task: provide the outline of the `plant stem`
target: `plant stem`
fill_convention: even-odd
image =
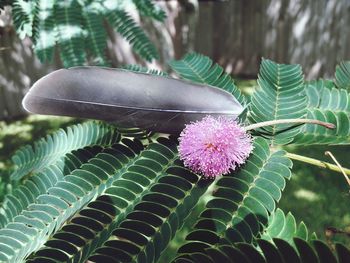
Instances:
[[[299,155],[292,153],[287,152],[286,155],[288,157],[291,159],[299,161],[306,163],[323,168],[324,168],[341,173],[344,172],[348,175],[350,175],[350,169],[344,168],[340,169],[338,166],[327,162],[322,161],[312,158]]]
[[[323,122],[315,119],[280,119],[278,120],[274,120],[257,123],[246,126],[244,129],[247,131],[263,127],[270,126],[278,124],[282,124],[297,123],[301,124],[306,123],[314,124],[323,126],[329,129],[334,129],[336,126],[332,123]]]
[[[334,156],[330,151],[326,151],[325,154],[326,155],[330,156],[331,158],[337,166],[341,171],[344,176],[344,177],[350,187],[350,180],[344,169],[337,160]]]

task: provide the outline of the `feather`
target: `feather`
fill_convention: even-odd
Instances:
[[[23,108],[32,113],[51,115],[58,115],[101,120],[117,123],[120,127],[135,127],[147,129],[154,131],[175,134],[179,133],[187,123],[202,119],[205,115],[226,116],[236,118],[243,110],[242,106],[229,92],[210,86],[190,83],[186,81],[166,77],[134,72],[125,70],[94,67],[75,67],[68,69],[61,69],[53,72],[38,80],[31,88],[23,100]]]

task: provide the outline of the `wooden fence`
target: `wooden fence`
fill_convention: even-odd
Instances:
[[[166,62],[173,58],[179,58],[189,51],[194,51],[208,55],[223,66],[229,72],[239,76],[256,77],[261,57],[269,58],[282,63],[297,63],[303,66],[306,78],[327,77],[332,77],[337,63],[342,60],[350,60],[350,0],[238,0],[216,1],[192,1],[184,0],[178,1],[170,0],[168,1],[156,1],[167,11],[168,17],[164,24],[141,19],[144,28],[156,45],[161,54],[161,59],[155,65],[166,69]],[[9,12],[0,15],[0,120],[16,118],[24,114],[21,105],[21,101],[24,93],[36,80],[50,71],[60,66],[59,60],[50,65],[42,65],[32,53],[30,40],[20,41],[11,25]],[[128,45],[116,34],[112,34],[108,40],[108,53],[113,62],[114,67],[120,64],[139,62],[137,58],[132,53]]]
[[[179,57],[190,49],[208,55],[225,67],[227,71],[240,75],[256,76],[258,70],[261,57],[269,58],[282,63],[296,63],[302,65],[307,78],[325,77],[332,77],[336,65],[340,60],[350,60],[350,0],[231,0],[229,1],[206,1],[200,2],[197,13],[188,9],[175,18],[176,32],[182,32],[173,36],[175,44],[175,56]]]

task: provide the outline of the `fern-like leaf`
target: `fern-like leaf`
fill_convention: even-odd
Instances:
[[[260,68],[258,83],[260,88],[253,94],[250,107],[250,121],[255,123],[272,120],[284,119],[303,118],[306,116],[307,99],[304,89],[302,68],[298,65],[290,65],[278,64],[272,61],[263,58]],[[281,144],[290,143],[293,139],[293,137],[300,133],[300,127],[292,128],[290,124],[285,124],[281,125],[275,125],[266,127],[260,131],[271,137],[276,143]]]
[[[54,27],[55,29],[54,19],[53,14],[54,16],[54,0],[36,0],[33,23],[33,34],[34,50],[41,61],[51,61],[54,53],[54,48],[56,43],[55,36],[55,32]]]
[[[107,39],[107,34],[104,28],[104,24],[103,9],[98,3],[94,2],[93,3],[83,8],[84,27],[86,28],[87,32],[87,38],[86,47],[91,53],[96,60],[98,65],[104,66],[108,65],[105,52],[106,52],[107,44],[106,37]]]
[[[139,152],[143,147],[141,143],[137,141],[133,142],[130,141],[126,144],[116,144],[100,153],[93,158],[86,164],[82,165],[80,169],[74,170],[71,174],[64,177],[64,182],[49,188],[46,194],[42,194],[37,198],[35,203],[30,204],[20,215],[14,218],[14,223],[7,224],[6,227],[0,230],[0,259],[5,262],[15,262],[23,260],[27,255],[41,247],[50,236],[68,219],[93,199],[98,196],[132,166],[137,166],[136,162],[141,159]],[[17,242],[18,246],[12,246],[13,242]],[[11,240],[3,237],[7,237],[11,234]],[[1,250],[6,247],[11,249]],[[106,163],[103,167],[100,163]]]
[[[146,67],[144,67],[140,65],[134,64],[129,64],[131,65],[126,65],[122,67],[124,69],[136,72],[140,72],[150,74],[162,76],[167,76],[169,75],[165,72],[155,69],[150,69]]]
[[[100,262],[106,260],[112,255],[117,261],[138,262],[156,262],[159,258],[162,251],[166,248],[170,241],[183,224],[184,220],[189,214],[193,207],[204,193],[211,182],[207,180],[200,180],[200,177],[183,168],[181,162],[168,168],[163,176],[158,178],[158,182],[151,188],[149,194],[143,196],[140,203],[135,207],[134,211],[127,215],[126,220],[122,222],[114,231],[111,237],[104,244],[101,248],[97,249],[94,255],[88,259],[92,262]]]
[[[272,213],[269,218],[268,222],[267,227],[262,234],[261,238],[270,241],[274,238],[282,239],[288,242],[289,244],[294,245],[293,238],[297,237],[305,240],[309,240],[310,235],[306,226],[303,222],[297,224],[294,216],[289,212],[286,216],[281,209],[278,209]]]
[[[137,256],[141,262],[149,262],[158,257],[161,251],[170,239],[175,235],[176,231],[181,225],[181,215],[185,216],[206,188],[205,185],[194,191],[192,196],[189,195],[191,187],[197,186],[198,176],[192,174],[187,170],[177,165],[176,144],[172,141],[161,137],[157,143],[150,144],[141,154],[141,158],[120,177],[110,188],[106,189],[105,193],[80,212],[78,216],[73,218],[71,222],[55,235],[52,241],[48,241],[45,248],[40,250],[31,258],[32,262],[39,259],[46,259],[57,260],[58,251],[62,251],[72,256],[60,259],[69,262],[85,262],[87,256],[97,248],[95,255],[88,260],[100,262],[107,257],[108,251],[120,251],[115,256],[115,260],[136,260]],[[70,253],[69,248],[66,244],[72,235],[80,237],[86,240],[74,254]],[[142,246],[134,244],[135,238],[143,235],[149,235],[150,242]],[[91,221],[100,226],[93,229],[94,234],[86,239],[84,227],[91,225]],[[135,237],[135,228],[143,226],[148,230],[153,228],[160,233],[153,232],[153,236],[148,232],[144,232],[140,229]],[[165,235],[171,235],[163,239],[160,247],[153,246],[153,242],[159,241]],[[97,217],[100,213],[105,213],[106,217]],[[152,248],[156,249],[155,253],[149,254]],[[185,197],[184,203],[178,201]],[[178,208],[174,206],[183,203]],[[157,204],[158,200],[162,203]]]
[[[90,121],[85,123],[71,126],[65,131],[61,129],[51,135],[34,143],[34,146],[25,146],[16,151],[16,152],[12,158],[12,160],[15,165],[15,169],[11,176],[11,179],[18,180],[28,173],[35,173],[61,159],[66,154],[74,150],[91,145],[111,145],[119,140],[119,134],[113,126],[97,122]]]
[[[293,143],[298,144],[350,144],[350,94],[344,89],[339,89],[334,86],[333,82],[325,80],[310,81],[305,86],[306,93],[308,97],[307,118],[319,120],[335,124],[336,128],[334,129],[327,129],[323,127],[309,124],[304,125],[301,130],[301,133],[296,136]]]
[[[244,106],[246,103],[246,99],[240,91],[235,85],[233,79],[226,73],[225,73],[223,68],[217,64],[214,64],[212,60],[208,57],[203,55],[194,53],[186,54],[181,60],[176,61],[176,60],[170,62],[169,64],[172,69],[184,79],[185,79],[199,83],[206,84],[220,88],[229,92],[233,94],[236,99]]]
[[[15,0],[13,4],[13,19],[16,30],[20,37],[30,36],[33,40],[35,52],[42,62],[51,61],[54,53],[55,47],[59,47],[59,53],[65,67],[83,65],[86,61],[87,57],[96,64],[101,65],[108,65],[109,63],[105,53],[107,45],[107,33],[105,25],[105,17],[115,28],[132,46],[135,52],[148,61],[158,58],[158,54],[155,47],[140,27],[123,8],[123,3],[116,1],[109,1],[91,0],[87,1],[77,0],[35,0],[31,1],[23,0]],[[148,16],[159,21],[163,21],[166,13],[159,8],[150,0],[135,1],[135,4],[139,12],[143,15]]]
[[[341,89],[345,89],[350,90],[350,61],[342,61],[338,66],[337,64],[335,75],[335,83],[337,87]]]
[[[15,189],[12,194],[6,195],[4,200],[1,205],[0,210],[0,228],[4,227],[7,224],[12,221],[14,217],[18,215],[32,203],[34,202],[39,195],[46,193],[49,188],[55,186],[58,182],[62,181],[65,175],[70,174],[73,170],[78,168],[103,149],[97,145],[93,147],[86,147],[83,149],[76,150],[71,153],[66,154],[66,156],[55,163],[43,169],[39,172],[31,176]]]
[[[133,2],[137,8],[143,16],[151,17],[159,21],[164,21],[164,20],[166,17],[166,13],[153,2],[153,0],[133,0]]]
[[[127,40],[132,46],[134,51],[147,61],[151,61],[159,58],[158,52],[157,52],[155,47],[140,27],[136,23],[133,19],[125,10],[119,9],[110,10],[107,16],[108,21],[112,24],[116,31]]]
[[[20,38],[23,39],[27,36],[32,36],[32,33],[33,19],[35,7],[35,3],[31,1],[19,0],[15,0],[12,6],[13,18],[13,22],[17,32],[18,32]]]
[[[250,263],[273,263],[277,262],[296,263],[306,262],[323,263],[343,263],[348,262],[350,255],[349,249],[340,244],[336,244],[336,253],[333,252],[326,244],[319,240],[315,240],[308,242],[299,238],[294,238],[295,247],[291,246],[288,242],[282,239],[274,238],[273,240],[274,244],[268,241],[261,239],[257,240],[258,248],[246,243],[237,243],[233,245],[222,245],[215,247],[206,248],[196,253],[182,255],[174,260],[174,263],[208,262],[206,263],[225,262]]]
[[[281,191],[285,186],[285,179],[291,176],[290,168],[292,164],[290,160],[284,156],[284,151],[270,152],[268,143],[265,139],[257,138],[254,143],[254,150],[244,166],[239,171],[223,177],[218,180],[213,191],[213,199],[208,202],[193,230],[186,238],[187,242],[179,249],[179,253],[195,253],[203,248],[221,244],[240,242],[252,242],[263,230],[262,226],[267,225],[268,219],[268,215],[275,210],[275,202],[279,200],[281,196]]]
[[[144,196],[150,193],[150,190],[163,174],[165,170],[173,164],[175,156],[174,147],[169,148],[163,144],[153,143],[148,146],[140,155],[140,159],[136,161],[134,166],[130,166],[112,186],[106,189],[103,194],[94,201],[90,203],[83,209],[59,231],[45,245],[45,246],[32,256],[30,260],[34,262],[39,259],[63,260],[69,262],[85,262],[88,256],[108,238],[121,221],[125,219],[127,213],[133,211],[135,206],[140,203],[140,199]],[[75,244],[80,248],[74,253],[69,253],[69,247],[64,245],[69,241],[72,235],[85,239],[85,243]],[[93,222],[97,226],[90,230],[94,233],[86,237],[86,232],[84,228],[89,226]],[[63,251],[70,255],[63,258],[58,251]],[[124,139],[125,143],[130,144],[130,141]],[[103,214],[105,217],[98,217],[98,214]]]
[[[86,56],[84,48],[85,46],[85,33],[82,27],[83,20],[82,13],[82,8],[78,0],[65,0],[63,1],[55,1],[54,9],[55,23],[55,27],[57,36],[57,40],[60,50],[60,54],[65,67],[83,65],[86,59]]]

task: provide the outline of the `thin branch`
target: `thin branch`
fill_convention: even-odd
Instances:
[[[346,181],[347,181],[347,182],[350,187],[350,180],[348,176],[344,170],[344,169],[339,163],[332,153],[330,151],[326,151],[325,154],[326,155],[330,156],[334,162],[341,171],[344,176]]]
[[[249,125],[244,128],[247,131],[252,130],[263,127],[275,125],[280,124],[285,124],[294,123],[307,124],[305,123],[320,125],[326,128],[330,129],[334,129],[336,126],[332,123],[323,122],[315,119],[280,119],[278,120],[274,120],[263,122],[253,124]]]
[[[350,175],[350,169],[344,168],[340,168],[336,165],[326,162],[322,161],[312,158],[287,152],[286,155],[288,158],[306,163],[319,167],[327,169],[341,173],[345,173],[346,175]]]

